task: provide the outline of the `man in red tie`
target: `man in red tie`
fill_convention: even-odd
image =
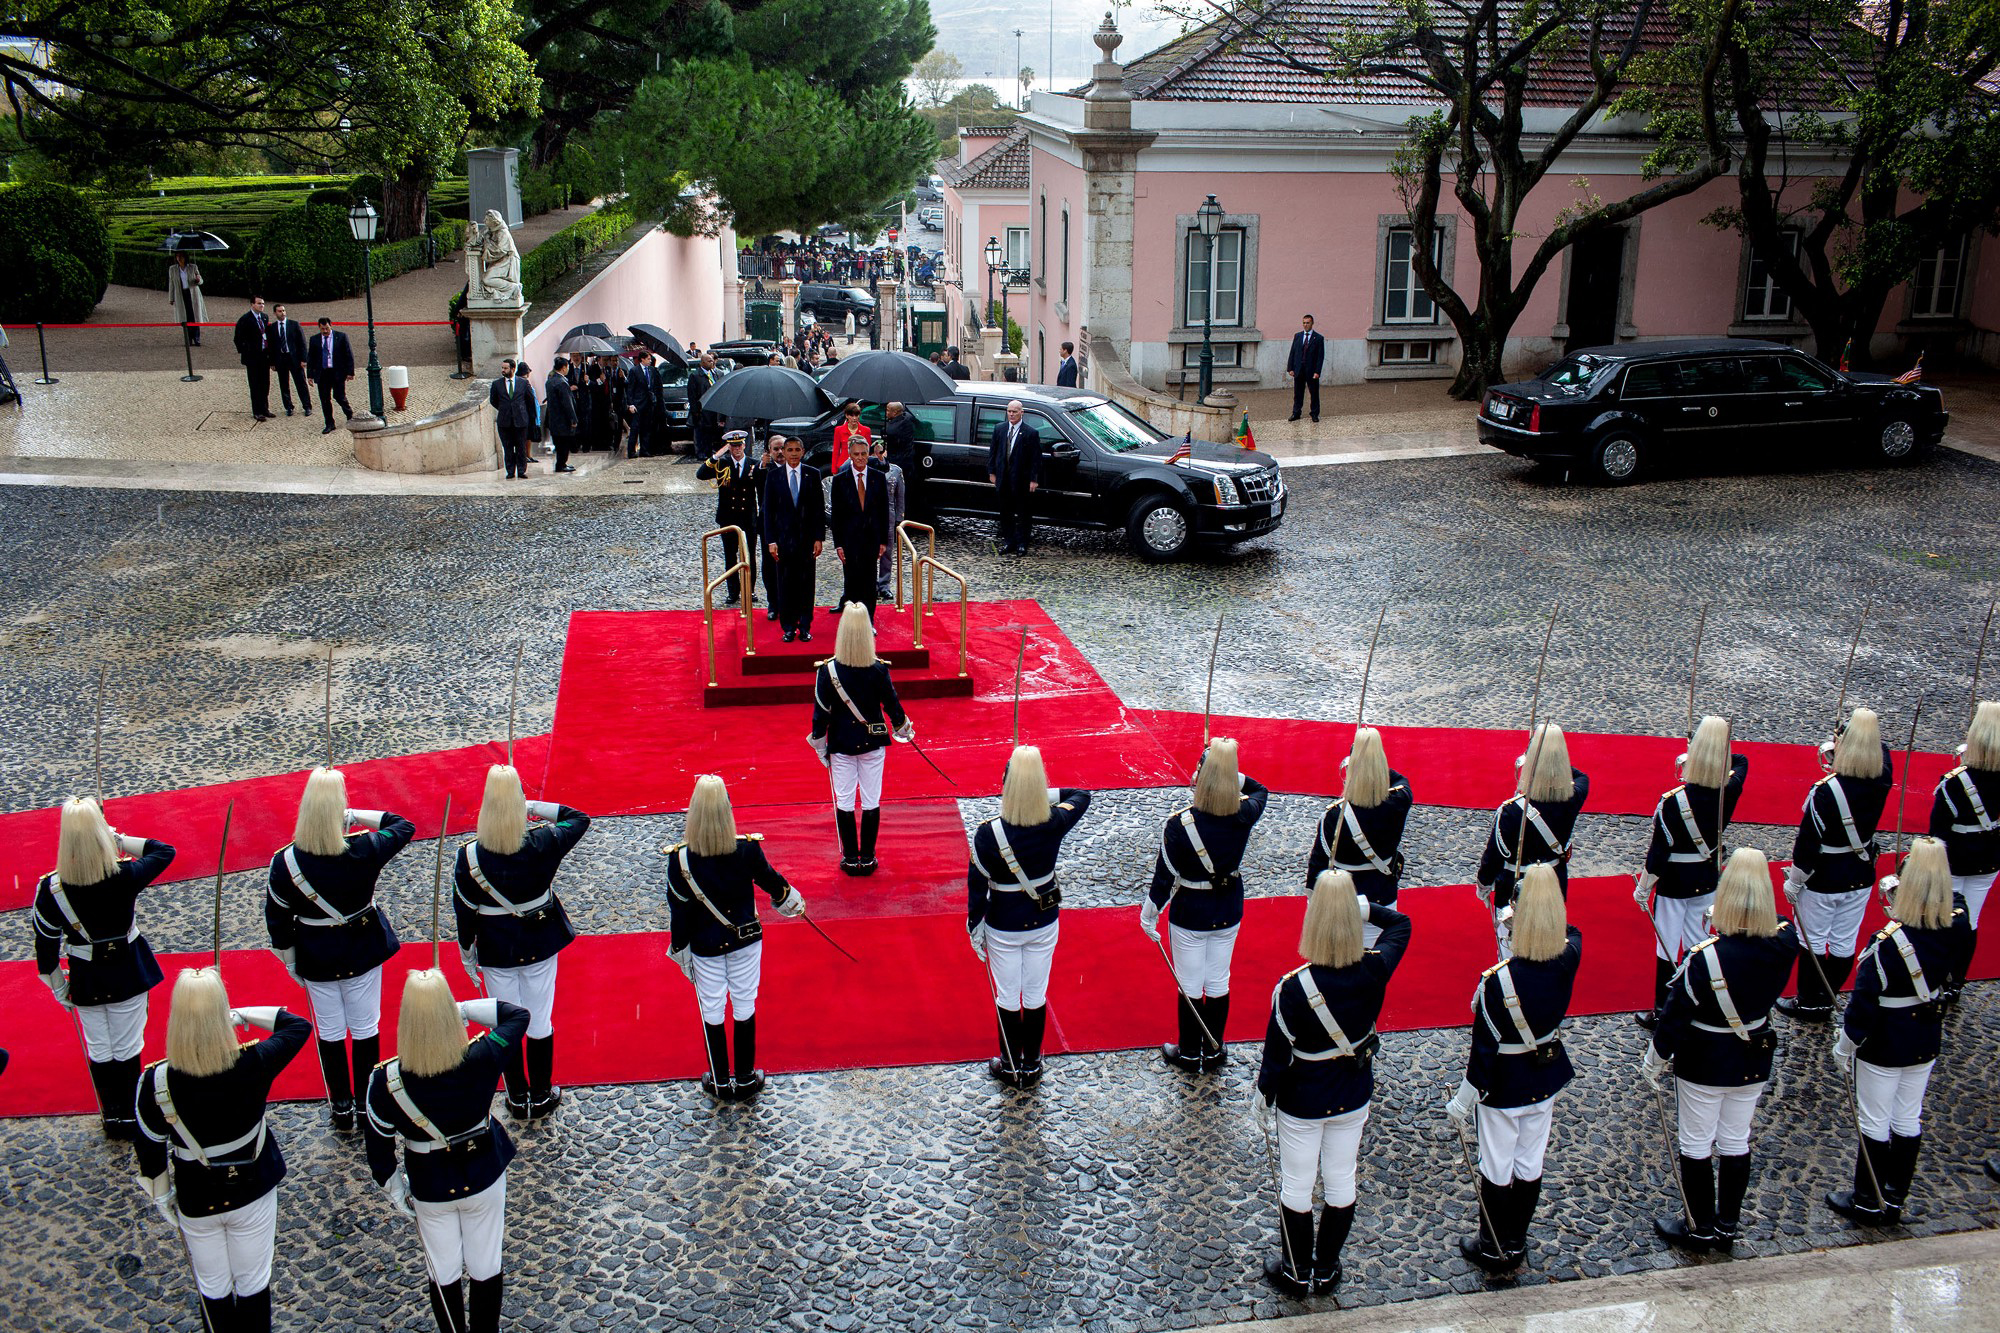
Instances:
[[[265,299],[261,296],[252,296],[249,307],[236,323],[233,338],[234,346],[246,370],[254,421],[275,419],[269,408],[271,361],[269,343],[269,321],[265,313]]]
[[[889,544],[889,489],[886,468],[870,462],[868,436],[858,429],[846,437],[848,460],[832,477],[831,529],[843,573],[842,603],[851,601],[865,605],[872,620],[877,600],[877,563]]]

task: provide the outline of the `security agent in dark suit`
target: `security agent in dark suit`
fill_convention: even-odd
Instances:
[[[1299,418],[1304,397],[1309,391],[1311,398],[1311,419],[1317,423],[1320,413],[1319,389],[1324,357],[1324,338],[1314,330],[1314,316],[1305,315],[1302,320],[1302,330],[1292,338],[1285,372],[1293,378],[1293,405],[1289,420],[1296,422]]]
[[[1061,357],[1055,382],[1058,387],[1077,387],[1079,383],[1079,366],[1074,353],[1074,342],[1064,340],[1061,344]]]
[[[294,415],[292,391],[296,386],[298,397],[298,410],[308,412],[312,406],[305,367],[307,349],[305,332],[298,322],[289,319],[286,306],[280,302],[273,307],[274,318],[269,326],[267,353],[277,376],[277,382],[286,416]]]
[[[847,437],[848,465],[835,473],[832,482],[831,527],[836,550],[843,567],[843,601],[864,604],[872,621],[877,600],[876,572],[880,558],[889,548],[889,479],[886,467],[870,463],[870,440],[857,431]]]
[[[555,449],[554,473],[569,473],[576,470],[568,464],[569,455],[576,446],[582,427],[582,419],[578,410],[576,394],[569,377],[569,358],[559,353],[552,362],[552,369],[545,382],[545,424]]]
[[[502,376],[494,381],[489,392],[489,403],[496,410],[498,431],[503,449],[507,479],[527,477],[529,435],[537,420],[537,406],[531,385],[516,373],[516,363],[511,357],[502,362]]]
[[[958,349],[954,346],[945,349],[945,359],[939,367],[946,375],[955,380],[962,381],[971,380],[971,372],[959,359]]]
[[[1002,554],[1027,554],[1032,524],[1032,495],[1039,487],[1042,447],[1037,429],[1023,420],[1023,404],[1017,399],[1006,404],[1007,419],[994,428],[989,449],[989,481],[997,487]]]
[[[885,416],[880,434],[888,464],[900,468],[904,478],[907,517],[927,523],[931,521],[926,494],[923,462],[930,452],[930,443],[917,440],[916,420],[902,402],[892,401],[885,405]]]
[[[348,336],[332,329],[330,318],[321,317],[317,326],[319,330],[305,350],[304,359],[313,381],[317,385],[324,422],[323,435],[335,429],[332,413],[332,403],[338,402],[346,419],[351,421],[353,414],[345,393],[345,384],[353,379],[356,369]]]
[[[718,487],[715,520],[718,526],[741,528],[750,541],[753,585],[757,547],[759,498],[762,477],[747,455],[748,432],[734,429],[724,436],[724,448],[701,465],[696,472],[697,479],[714,481]],[[732,531],[723,533],[725,567],[733,566],[739,558],[738,539]],[[726,586],[728,604],[734,605],[741,599],[742,579],[733,577]]]
[[[696,365],[689,372],[687,385],[690,413],[690,427],[691,433],[690,456],[704,458],[708,457],[708,443],[712,438],[712,427],[702,407],[703,398],[719,379],[715,358],[711,352],[701,352]]]
[[[624,379],[624,410],[629,432],[627,447],[627,458],[636,458],[642,451],[650,453],[653,430],[653,417],[658,405],[659,384],[657,373],[651,365],[651,352],[643,348],[635,348],[636,356]]]
[[[236,323],[233,335],[234,346],[246,371],[254,420],[274,419],[269,409],[270,373],[269,321],[266,315],[264,297],[253,296],[249,307]]]
[[[768,468],[764,492],[765,550],[778,562],[780,581],[779,617],[786,642],[811,639],[816,562],[824,549],[826,522],[819,471],[803,462],[803,441],[793,438],[783,440],[783,462]]]

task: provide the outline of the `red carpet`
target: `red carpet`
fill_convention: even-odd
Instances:
[[[969,1061],[997,1052],[986,976],[964,942],[962,912],[827,920],[828,931],[863,962],[850,964],[800,922],[769,923],[760,1011],[761,1062],[773,1072]],[[584,939],[565,952],[557,1011],[559,1080],[582,1085],[696,1077],[704,1065],[692,988],[664,958],[664,935],[645,933]],[[1136,907],[1067,910],[1051,985],[1048,1053],[1140,1048],[1173,1037],[1172,985],[1155,948],[1138,932]],[[1488,920],[1469,887],[1410,890],[1402,898],[1416,925],[1413,947],[1393,983],[1383,1027],[1392,1030],[1464,1025],[1474,981],[1493,956]],[[93,1105],[76,1038],[26,961],[0,965],[0,1004],[14,1061],[0,1085],[0,1116],[87,1112]],[[1650,928],[1629,899],[1630,881],[1616,877],[1576,880],[1571,894],[1572,916],[1585,935],[1585,953],[1573,1013],[1627,1012],[1651,1001]],[[1295,963],[1302,898],[1253,899],[1236,954],[1229,1040],[1261,1039],[1270,989]],[[228,954],[223,967],[236,1003],[305,1003],[267,951]],[[428,964],[429,946],[408,946],[385,981],[385,1029],[391,1049],[403,968]],[[294,1063],[277,1089],[281,1098],[322,1095],[317,1067],[309,1053]],[[155,990],[146,1049],[149,1060],[161,1051],[170,985]],[[1973,972],[1978,978],[2000,976],[2000,932],[1985,932]],[[462,996],[472,993],[447,945],[445,963]],[[207,956],[178,955],[164,959],[168,975]],[[1880,924],[1873,908],[1866,929]]]

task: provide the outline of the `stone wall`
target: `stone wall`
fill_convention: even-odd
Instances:
[[[452,475],[495,471],[502,466],[497,435],[488,403],[489,383],[476,380],[461,400],[433,415],[405,423],[380,426],[372,416],[358,415],[350,426],[356,460],[363,468],[409,475]]]
[[[1089,334],[1088,387],[1109,397],[1112,401],[1142,417],[1159,430],[1176,437],[1190,433],[1196,438],[1227,442],[1233,435],[1232,409],[1205,406],[1194,402],[1185,402],[1150,389],[1135,380],[1119,356],[1114,344],[1104,335]]]

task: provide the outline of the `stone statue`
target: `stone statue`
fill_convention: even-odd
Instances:
[[[522,306],[521,257],[502,214],[497,209],[488,209],[482,224],[476,225],[467,242],[465,256],[468,287],[467,304],[472,306],[515,307]]]

